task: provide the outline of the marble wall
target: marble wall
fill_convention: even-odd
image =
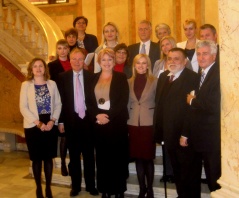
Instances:
[[[212,23],[218,30],[218,0],[166,0],[120,0],[120,4],[118,0],[77,0],[75,4],[74,3],[68,4],[68,6],[57,5],[43,6],[39,6],[39,8],[49,15],[59,26],[63,31],[71,27],[72,27],[72,21],[76,16],[83,15],[89,19],[89,23],[87,28],[87,32],[96,35],[99,39],[99,43],[101,42],[102,34],[102,26],[109,21],[115,22],[119,27],[121,38],[121,42],[125,42],[127,44],[131,44],[136,42],[139,40],[137,34],[137,25],[140,20],[147,19],[151,21],[154,28],[159,23],[163,22],[169,24],[172,30],[172,34],[178,41],[185,40],[182,24],[187,18],[195,18],[199,27],[201,25],[205,23]],[[152,40],[157,41],[157,39],[153,32]]]
[[[234,198],[239,197],[239,61],[238,57],[239,51],[239,41],[238,37],[239,33],[239,27],[238,23],[239,13],[239,1],[235,0],[219,0],[219,16],[220,20],[219,24],[220,38],[220,42],[221,50],[220,48],[221,82],[222,103],[221,120],[221,132],[222,146],[221,144],[222,152],[222,175],[219,182],[222,187],[222,189],[212,193],[212,197],[218,197],[216,198],[227,197]]]

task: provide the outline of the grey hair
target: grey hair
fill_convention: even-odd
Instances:
[[[203,40],[199,41],[196,45],[196,52],[199,48],[204,47],[210,47],[210,50],[211,54],[217,54],[217,43],[216,45],[213,41],[207,40]]]
[[[164,23],[160,23],[156,25],[155,28],[155,32],[157,36],[157,31],[160,29],[166,29],[168,32],[170,36],[171,32],[171,28],[169,27],[170,26]]]
[[[146,20],[142,20],[138,23],[140,24],[144,24],[143,23],[147,24],[150,28],[151,29],[152,29],[152,25],[150,21]]]

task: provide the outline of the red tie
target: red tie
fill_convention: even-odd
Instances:
[[[169,82],[172,83],[175,76],[173,75],[171,75],[169,79]]]

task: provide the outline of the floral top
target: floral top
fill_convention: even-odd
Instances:
[[[51,114],[51,97],[48,89],[47,84],[43,84],[45,85],[35,85],[35,98],[37,106],[38,112],[38,114]]]

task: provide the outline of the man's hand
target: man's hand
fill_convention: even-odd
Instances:
[[[180,140],[179,142],[182,147],[187,147],[188,146],[187,139],[188,138],[182,136],[181,135]]]
[[[58,128],[60,132],[60,133],[64,133],[65,132],[64,125],[63,123],[58,123]]]
[[[191,100],[197,97],[190,94],[187,94],[187,104],[191,105],[190,104]]]

